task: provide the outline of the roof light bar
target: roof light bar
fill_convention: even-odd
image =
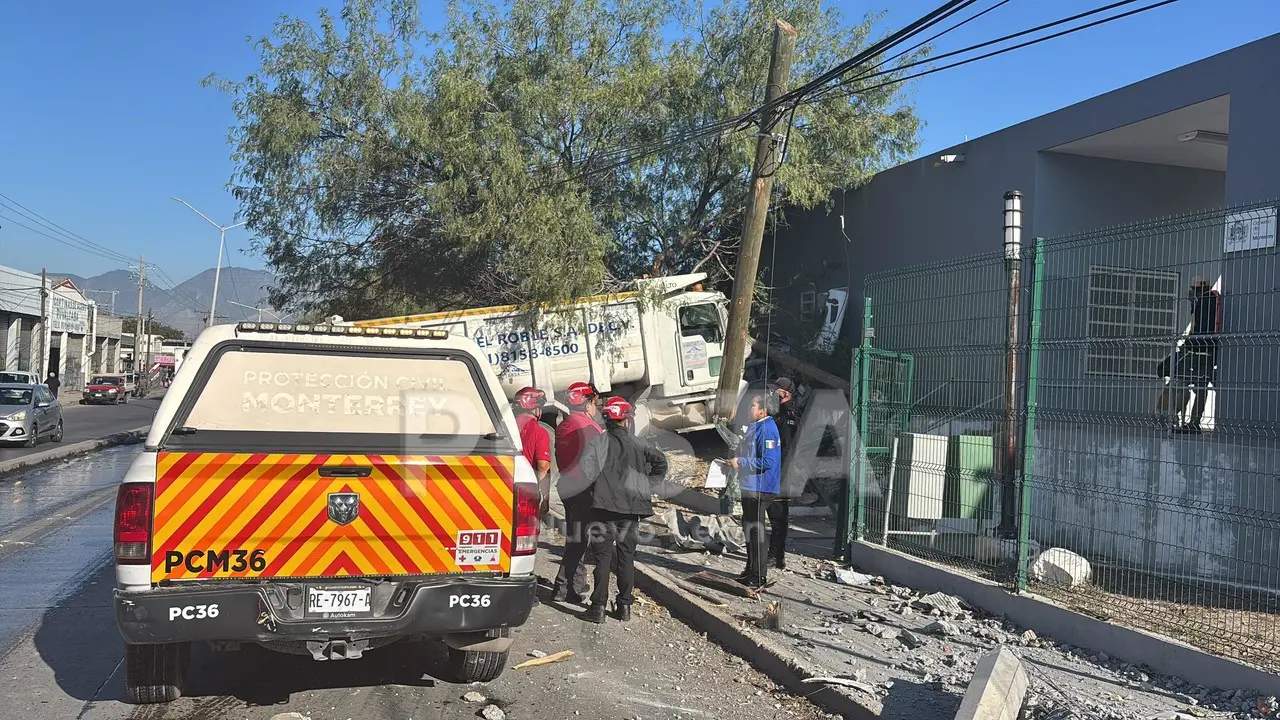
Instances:
[[[435,329],[415,328],[338,326],[333,325],[254,322],[242,322],[237,324],[237,332],[255,332],[301,334],[347,335],[434,339],[447,339],[450,335],[447,331]]]

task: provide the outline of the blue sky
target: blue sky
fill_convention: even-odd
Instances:
[[[225,133],[233,120],[229,97],[197,83],[213,70],[237,79],[254,70],[256,57],[245,38],[267,34],[280,13],[310,17],[321,0],[236,0],[220,3],[178,3],[155,0],[115,3],[69,0],[59,3],[9,2],[0,7],[0,68],[0,192],[79,235],[130,257],[143,253],[177,282],[215,265],[218,232],[169,196],[180,196],[221,224],[233,223],[237,205],[225,188],[232,170]],[[940,149],[1280,31],[1280,3],[1273,0],[1182,0],[1169,7],[917,81],[910,92],[925,122],[922,153]],[[88,275],[122,267],[122,262],[63,246],[0,217],[0,263],[38,272],[40,267]],[[1102,5],[1105,0],[1016,0],[937,42],[942,52]],[[849,16],[890,8],[881,32],[897,28],[936,6],[939,0],[831,0]],[[263,261],[249,253],[250,235],[238,228],[227,234],[230,263],[261,268]],[[440,0],[423,0],[428,26],[441,23]],[[0,208],[0,215],[21,220],[12,210]]]

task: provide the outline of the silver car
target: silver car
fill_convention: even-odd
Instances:
[[[48,437],[54,442],[61,442],[64,434],[63,416],[61,404],[46,385],[6,383],[0,385],[0,443],[20,443],[26,447],[34,447],[42,437]]]

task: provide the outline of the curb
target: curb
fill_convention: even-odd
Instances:
[[[841,715],[848,720],[880,717],[880,699],[865,703],[832,687],[819,684],[805,684],[803,680],[830,675],[799,660],[769,638],[741,625],[738,619],[717,609],[705,607],[700,599],[677,586],[672,578],[664,571],[636,560],[635,565],[637,587],[666,607],[673,615],[740,657],[771,679],[797,696],[806,698],[827,712]]]
[[[137,443],[143,440],[150,428],[150,424],[143,427],[116,433],[100,438],[67,445],[61,445],[55,448],[10,460],[0,461],[0,477],[21,470],[114,446]]]
[[[860,720],[880,717],[881,706],[878,698],[871,703],[865,703],[835,688],[818,684],[804,684],[805,679],[830,675],[806,664],[763,635],[742,626],[738,619],[717,609],[705,607],[702,600],[680,588],[670,575],[637,559],[634,563],[636,587],[667,608],[672,615],[747,662],[772,680],[797,696],[806,698],[827,712],[843,716],[847,720]],[[548,513],[560,522],[564,521],[564,514],[553,507]]]

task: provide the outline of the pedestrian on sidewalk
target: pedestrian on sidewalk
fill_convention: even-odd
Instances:
[[[606,431],[592,439],[582,455],[580,466],[584,474],[593,481],[590,523],[590,546],[596,556],[593,590],[589,607],[582,617],[588,622],[601,623],[605,621],[610,571],[616,576],[617,588],[614,616],[621,621],[629,621],[634,600],[634,560],[638,539],[639,521],[653,514],[651,499],[653,482],[662,482],[668,470],[667,460],[662,452],[637,438],[634,433],[634,407],[622,397],[611,397],[605,402],[602,411],[606,424]],[[581,550],[572,555],[566,552],[567,573],[580,565]]]
[[[785,569],[785,554],[789,525],[789,501],[803,492],[805,480],[792,477],[788,470],[788,460],[792,454],[797,435],[799,415],[794,403],[795,384],[789,377],[780,377],[771,385],[778,402],[778,410],[773,417],[779,433],[781,452],[782,481],[778,495],[768,506],[767,514],[770,528],[768,557],[766,563],[780,569]]]
[[[546,393],[534,387],[524,387],[515,394],[515,405],[516,419],[522,446],[523,455],[533,469],[538,482],[541,500],[540,509],[540,517],[545,516],[549,509],[551,460],[551,442],[549,433],[540,421],[543,409],[546,403]]]
[[[752,589],[763,587],[767,581],[767,544],[764,525],[769,506],[781,489],[781,450],[778,428],[772,416],[777,413],[777,397],[772,393],[755,392],[751,398],[749,413],[753,421],[739,446],[738,456],[728,461],[738,472],[744,530],[746,537],[747,564],[744,572],[737,580]]]
[[[50,391],[55,398],[59,397],[60,381],[56,371],[50,370],[44,384],[48,387]]]
[[[585,565],[579,564],[574,569],[571,584],[566,572],[566,560],[574,548],[580,557],[586,548],[585,524],[591,512],[592,502],[590,493],[593,478],[586,478],[579,467],[580,458],[590,440],[603,432],[599,423],[601,399],[597,390],[589,382],[575,382],[566,389],[566,402],[571,406],[571,414],[555,428],[555,456],[560,475],[556,488],[565,510],[566,530],[565,554],[552,587],[552,600],[581,604],[588,592]]]

